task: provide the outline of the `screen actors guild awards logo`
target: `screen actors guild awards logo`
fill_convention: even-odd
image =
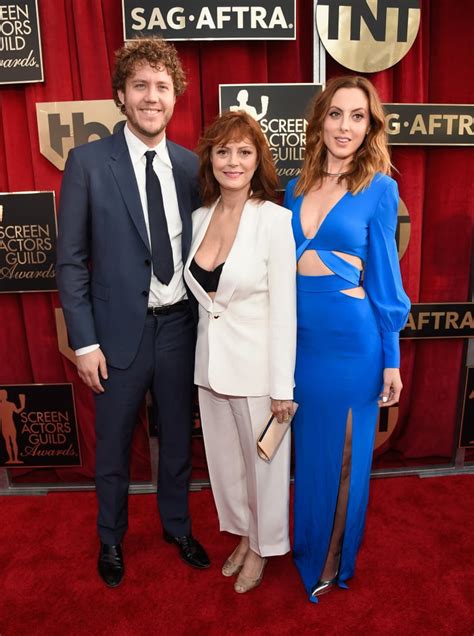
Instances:
[[[19,2],[8,0],[0,3],[0,84],[12,84],[38,82],[43,81],[43,75],[40,30],[39,25],[37,0],[23,0]]]
[[[235,111],[242,110],[249,114],[259,123],[268,143],[280,182],[281,188],[284,189],[291,178],[296,177],[300,174],[306,139],[306,133],[307,121],[305,115],[308,105],[317,93],[321,90],[321,86],[316,84],[302,84],[260,84],[238,85],[220,85],[220,112],[227,110]]]
[[[0,387],[0,466],[49,467],[78,466],[81,462],[77,423],[72,385],[68,384],[33,384],[29,385],[4,385]]]
[[[36,291],[52,291],[56,289],[54,264],[56,256],[56,226],[54,192],[50,192],[0,193],[0,293]]]
[[[326,50],[334,59],[347,68],[360,72],[377,72],[391,67],[405,56],[413,44],[419,29],[420,19],[419,0],[317,0],[315,15],[316,26],[321,40]]]

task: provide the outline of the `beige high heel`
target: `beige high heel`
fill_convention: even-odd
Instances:
[[[263,558],[261,570],[257,578],[250,578],[240,573],[234,585],[234,589],[237,593],[242,594],[247,592],[256,587],[262,582],[264,570],[268,560],[267,558]]]
[[[227,559],[224,563],[221,571],[223,576],[228,577],[235,576],[233,575],[239,574],[243,567],[244,563],[238,564],[231,560],[237,551],[239,546],[237,546],[232,553]],[[245,559],[246,553],[244,556],[244,561]]]

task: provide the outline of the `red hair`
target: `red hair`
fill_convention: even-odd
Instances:
[[[266,138],[259,125],[250,115],[243,111],[228,111],[217,117],[206,129],[199,140],[196,150],[200,160],[199,178],[203,205],[210,206],[217,200],[220,194],[220,187],[214,176],[211,160],[211,152],[213,147],[224,145],[230,141],[240,141],[247,139],[255,146],[257,153],[257,167],[251,181],[251,199],[277,201],[276,191],[279,185],[278,177]]]

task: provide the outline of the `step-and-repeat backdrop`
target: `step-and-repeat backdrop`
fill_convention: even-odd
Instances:
[[[428,54],[421,41],[430,28],[440,39],[450,37],[438,25],[439,15],[424,0],[362,1],[319,0],[312,5],[294,0],[252,3],[236,0],[228,7],[217,1],[177,3],[173,0],[97,0],[80,9],[72,2],[65,2],[66,43],[79,51],[69,53],[71,62],[80,65],[67,81],[80,99],[65,100],[57,77],[56,58],[62,54],[52,0],[4,1],[0,6],[0,101],[5,141],[3,158],[0,162],[4,192],[0,193],[0,307],[2,314],[0,348],[0,466],[9,468],[12,480],[44,481],[45,473],[35,469],[47,467],[63,481],[93,477],[93,413],[91,397],[74,372],[74,354],[68,345],[67,331],[57,297],[54,270],[57,226],[55,196],[70,148],[112,134],[125,119],[111,99],[109,86],[101,90],[80,90],[77,79],[96,72],[91,50],[93,34],[86,29],[100,10],[105,18],[101,26],[103,66],[109,69],[114,50],[125,40],[154,34],[175,41],[186,65],[196,71],[198,78],[190,73],[190,97],[175,114],[170,135],[193,109],[196,124],[183,144],[193,148],[201,126],[219,111],[242,109],[257,120],[267,138],[283,190],[290,179],[299,175],[304,154],[308,106],[323,86],[326,76],[351,72],[365,74],[375,82],[382,94],[401,95],[420,91],[407,89],[404,82],[425,82],[434,74],[444,73],[449,86],[450,60],[437,69],[437,58]],[[379,418],[376,445],[377,466],[406,465],[411,453],[394,464],[394,457],[403,455],[403,441],[420,418],[414,415],[416,399],[455,401],[448,421],[436,422],[436,429],[450,431],[442,453],[430,442],[423,451],[423,431],[416,445],[421,463],[450,462],[456,448],[474,449],[474,355],[464,344],[474,335],[472,290],[469,286],[470,253],[456,260],[456,276],[465,282],[465,293],[451,292],[441,268],[429,275],[440,276],[442,293],[429,298],[424,291],[423,250],[424,224],[440,222],[430,205],[449,206],[449,196],[434,202],[413,191],[428,182],[430,165],[438,148],[447,147],[446,161],[471,163],[474,140],[474,104],[458,103],[454,89],[447,104],[421,101],[385,101],[387,132],[397,168],[397,157],[404,169],[395,174],[401,194],[397,240],[405,284],[414,303],[402,336],[403,340],[405,390],[400,405],[384,410]],[[426,248],[445,262],[447,251],[472,249],[472,238],[464,236],[457,241],[450,229],[441,223],[432,229]],[[429,351],[439,340],[458,343],[454,356],[456,373],[440,377],[425,361],[437,359]],[[22,161],[13,160],[8,148],[17,153],[31,153],[32,161],[50,166],[38,179],[32,166],[21,192],[4,186],[17,181],[11,172],[21,170]],[[149,478],[146,413],[143,408],[134,461],[135,478]],[[28,124],[32,147],[23,147],[24,135],[9,126],[8,105],[29,109],[22,122]],[[446,219],[462,214],[465,228],[471,228],[474,210],[472,182],[460,196],[464,207],[449,209]],[[54,357],[56,361],[47,381],[32,381],[37,374],[33,367]],[[199,414],[196,410],[195,429],[196,467],[206,469],[199,442]],[[28,327],[21,321],[10,322],[14,306],[27,313]],[[31,330],[47,331],[39,355]],[[20,343],[26,343],[22,364],[10,364]],[[38,192],[34,184],[48,174],[50,182]],[[311,77],[308,61],[298,63],[305,55],[315,59]],[[469,10],[469,0],[464,0],[452,11]],[[252,67],[267,67],[266,82]],[[443,185],[447,193],[455,186],[447,178]],[[74,20],[82,21],[83,29],[72,30]],[[396,76],[400,90],[389,90]],[[229,62],[233,59],[240,71],[235,72]],[[45,310],[45,297],[51,295],[51,302]],[[208,68],[213,82],[205,83]],[[412,211],[409,201],[419,200]]]

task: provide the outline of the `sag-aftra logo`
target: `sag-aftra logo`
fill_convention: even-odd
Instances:
[[[115,104],[113,100],[36,103],[37,116],[41,153],[60,170],[64,170],[65,163],[70,149],[96,139],[103,138],[115,132],[125,119]]]
[[[138,37],[157,35],[170,40],[239,39],[295,39],[295,0],[281,0],[277,3],[272,0],[260,0],[256,2],[248,2],[248,0],[235,0],[231,3],[224,3],[220,0],[213,0],[186,2],[177,7],[175,0],[162,0],[158,3],[153,0],[123,0],[124,39],[129,40]]]
[[[419,30],[420,14],[419,0],[318,0],[315,15],[316,26],[320,38],[327,52],[343,66],[359,72],[377,72],[391,67],[404,57],[411,47]]]

